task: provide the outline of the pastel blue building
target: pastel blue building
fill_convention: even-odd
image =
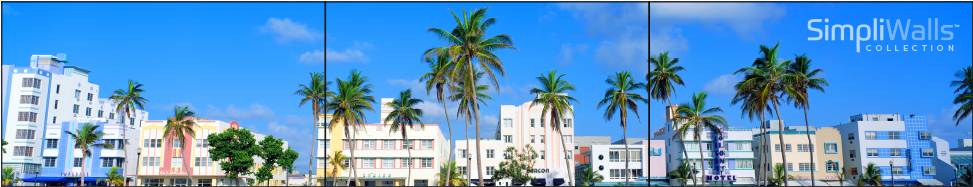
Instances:
[[[835,126],[841,133],[844,162],[852,176],[849,180],[857,183],[858,177],[869,163],[873,163],[882,171],[883,185],[890,185],[894,180],[894,185],[905,185],[909,186],[926,185],[941,185],[948,184],[953,177],[953,168],[950,164],[949,143],[931,135],[925,116],[901,116],[897,114],[866,114],[851,116],[849,123]]]
[[[85,177],[84,182],[86,186],[105,185],[96,181],[104,179],[112,167],[120,167],[119,173],[124,173],[125,154],[122,133],[126,125],[118,123],[106,123],[104,119],[77,119],[79,120],[66,121],[56,124],[48,125],[44,136],[42,156],[43,163],[39,176],[28,178],[24,181],[32,181],[49,186],[74,186],[81,182],[82,172]],[[74,132],[86,123],[90,123],[100,126],[95,130],[105,133],[101,140],[96,143],[108,143],[115,146],[111,149],[94,147],[88,157],[84,158],[81,150],[76,148],[75,140],[64,131]]]

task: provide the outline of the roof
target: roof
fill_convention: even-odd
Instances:
[[[960,147],[958,148],[951,148],[950,151],[973,151],[973,147]]]
[[[634,145],[635,143],[639,143],[643,140],[648,140],[645,138],[629,138],[620,140],[617,141],[612,143],[612,145],[623,145],[627,143],[625,142],[630,142],[629,145]]]
[[[973,155],[950,155],[951,164],[956,165],[967,165],[973,163]]]

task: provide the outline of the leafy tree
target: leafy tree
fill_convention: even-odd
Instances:
[[[385,119],[383,124],[390,124],[389,134],[396,132],[401,132],[403,142],[408,142],[407,132],[415,128],[414,123],[418,123],[421,129],[424,129],[424,124],[420,119],[423,115],[423,110],[418,108],[418,104],[423,102],[422,100],[413,98],[411,97],[412,89],[408,89],[401,92],[399,98],[395,98],[392,102],[387,103],[386,106],[392,109]],[[415,144],[408,144],[409,165],[407,179],[404,184],[408,187],[411,176],[411,171],[413,167],[411,150],[414,149]],[[409,127],[407,131],[406,127]]]
[[[841,186],[843,186],[846,178],[847,173],[847,169],[844,167],[842,167],[842,169],[836,173],[836,175],[839,180]]]
[[[532,101],[530,108],[537,106],[543,106],[541,120],[543,121],[545,113],[549,113],[548,117],[551,122],[550,126],[552,131],[559,136],[562,141],[562,150],[565,156],[563,159],[565,162],[565,166],[571,166],[569,159],[570,154],[568,153],[562,130],[562,120],[569,116],[574,117],[574,112],[569,102],[573,101],[578,104],[578,100],[565,94],[566,91],[576,91],[575,86],[566,80],[562,79],[567,74],[562,74],[558,75],[556,70],[552,70],[546,75],[543,74],[535,78],[542,84],[541,88],[533,88],[529,93],[538,95],[536,99]],[[573,176],[569,168],[567,176]],[[567,185],[571,185],[574,182],[569,180]]]
[[[962,166],[959,172],[961,172],[957,180],[957,183],[962,186],[969,186],[973,185],[973,176],[970,175],[973,174],[973,168],[968,165],[966,166]]]
[[[456,161],[449,161],[449,163],[442,163],[443,168],[440,168],[440,172],[436,174],[438,180],[437,184],[441,186],[467,186],[467,180],[463,174],[459,172],[455,165]],[[447,173],[451,171],[453,173]]]
[[[793,101],[796,108],[803,109],[805,116],[806,128],[809,129],[809,123],[807,115],[807,111],[810,107],[808,90],[811,89],[820,91],[824,94],[824,88],[821,86],[827,86],[828,84],[826,79],[822,78],[816,78],[816,75],[824,71],[820,69],[811,69],[810,64],[812,59],[806,56],[806,54],[799,56],[795,55],[794,63],[790,64],[786,72],[788,74],[793,75],[783,80],[784,84],[794,87],[797,93],[801,97],[796,97],[792,96],[787,98],[787,101]],[[810,156],[810,163],[814,165],[814,152],[807,152]],[[816,186],[814,172],[811,172],[811,182],[812,186]],[[806,133],[807,138],[809,145],[813,145],[810,137],[810,133]]]
[[[692,170],[686,161],[684,161],[674,170],[669,172],[668,174],[668,178],[677,180],[682,186],[686,186],[686,182],[691,178],[693,178]]]
[[[316,124],[318,124],[317,120],[320,112],[323,112],[323,110],[320,103],[324,103],[327,95],[331,95],[326,90],[325,77],[323,73],[317,72],[312,72],[310,81],[308,85],[302,84],[299,85],[299,89],[294,92],[293,95],[298,95],[302,97],[299,104],[299,107],[304,105],[305,103],[310,102],[312,109],[312,119],[314,123],[312,123],[312,129],[317,129]],[[309,164],[309,172],[314,169],[313,158]],[[317,147],[312,146],[312,151],[316,152]],[[311,136],[313,143],[315,137]]]
[[[263,166],[259,168],[257,173],[255,175],[257,179],[257,183],[262,183],[273,178],[273,171],[278,162],[281,158],[285,157],[283,147],[283,140],[274,138],[273,135],[269,135],[259,142],[260,150],[259,154],[256,154],[264,160]]]
[[[957,121],[956,127],[958,126],[962,120],[970,116],[973,111],[973,91],[970,90],[973,89],[973,66],[969,66],[960,71],[956,72],[955,77],[956,77],[962,80],[952,81],[951,83],[951,87],[955,86],[959,86],[954,93],[960,93],[954,100],[954,104],[961,104],[960,108],[954,113],[953,120]]]
[[[484,93],[490,86],[477,84],[478,81],[486,72],[478,71],[472,82],[471,81],[473,89],[465,89],[467,81],[463,80],[457,80],[454,85],[450,88],[454,95],[450,96],[449,99],[455,102],[459,101],[459,106],[457,109],[457,117],[463,117],[465,123],[466,141],[466,147],[465,149],[468,153],[471,152],[468,132],[469,124],[471,124],[473,119],[473,113],[472,109],[475,107],[479,108],[481,103],[484,106],[488,106],[484,99],[492,100],[492,97]],[[471,166],[471,160],[467,158],[467,166]],[[471,173],[471,170],[467,170],[467,174]],[[461,68],[464,72],[467,68]]]
[[[860,175],[858,182],[858,186],[872,185],[877,186],[882,186],[883,184],[882,173],[881,168],[877,167],[875,164],[870,162],[863,170],[863,171]]]
[[[10,166],[4,167],[2,173],[2,185],[5,186],[9,186],[16,183],[16,182],[20,181],[20,179]]]
[[[130,119],[134,117],[132,116],[136,109],[140,110],[144,110],[143,105],[148,103],[150,101],[140,95],[147,91],[141,88],[145,85],[130,79],[126,90],[121,89],[115,90],[113,95],[108,98],[111,99],[115,102],[116,106],[115,111],[121,118],[120,122],[124,125],[126,117]],[[127,131],[123,131],[123,145],[128,145]],[[124,146],[123,150],[127,156],[127,146]],[[128,165],[128,159],[124,160],[126,168]],[[130,169],[129,167],[124,170]]]
[[[100,181],[98,182],[104,182],[108,184],[109,185],[121,186],[125,186],[124,181],[125,181],[125,177],[116,170],[120,169],[122,168],[116,167],[112,167],[108,173],[106,173],[106,178],[98,180]]]
[[[84,123],[81,127],[74,132],[64,131],[67,134],[74,140],[74,144],[81,150],[82,154],[82,162],[92,155],[92,150],[95,148],[103,148],[110,149],[115,148],[113,144],[106,143],[102,141],[102,143],[95,143],[100,141],[105,134],[101,131],[95,131],[101,126],[97,125],[93,125],[92,123]],[[81,172],[81,181],[85,181],[85,176],[84,172]],[[85,165],[87,164],[82,164],[82,170],[80,171],[85,171]]]
[[[655,57],[650,58],[650,62],[655,65],[655,69],[650,72],[646,79],[649,81],[649,87],[645,90],[649,91],[649,97],[656,100],[668,100],[670,105],[672,105],[671,98],[675,93],[674,89],[676,84],[685,86],[684,82],[680,76],[675,73],[682,71],[686,71],[683,67],[675,65],[679,62],[679,58],[674,58],[670,59],[668,52],[664,52]]]
[[[604,178],[603,176],[593,170],[593,168],[589,165],[587,165],[583,167],[581,171],[576,174],[577,181],[579,186],[594,186],[594,183],[599,182],[600,182],[605,179]]]
[[[772,176],[767,179],[771,182],[772,182],[777,186],[786,186],[787,180],[785,180],[785,175],[787,176],[786,179],[794,179],[794,176],[790,175],[787,175],[784,172],[784,166],[781,164],[776,164],[774,167]]]
[[[213,134],[208,135],[207,139],[211,148],[208,150],[212,159],[224,161],[220,165],[220,169],[223,171],[226,178],[235,179],[242,175],[253,174],[250,170],[255,165],[254,156],[258,155],[261,150],[256,141],[252,132],[246,129],[238,129],[230,128],[221,133]],[[239,180],[236,180],[238,184],[239,185]]]
[[[332,186],[337,186],[338,171],[347,169],[348,166],[344,164],[344,161],[350,159],[346,157],[345,157],[342,150],[334,150],[333,155],[332,153],[333,157],[327,158],[327,164],[326,168],[332,168],[332,174],[331,176],[333,180]]]
[[[443,105],[444,109],[444,113],[446,117],[449,136],[449,140],[453,140],[452,137],[450,121],[446,105],[444,94],[444,90],[448,89],[447,85],[453,83],[449,74],[452,70],[450,68],[453,62],[446,56],[437,56],[435,60],[429,58],[425,60],[429,64],[430,72],[425,73],[424,75],[420,77],[420,82],[425,81],[427,94],[432,93],[432,88],[435,87],[437,95],[437,101]],[[450,178],[453,173],[451,170],[453,168],[447,168],[446,174],[446,178]],[[453,145],[451,144],[449,149],[447,155],[453,155]],[[450,163],[453,159],[452,156],[448,157]]]
[[[195,131],[192,127],[198,127],[193,118],[196,114],[187,107],[183,107],[175,106],[173,117],[167,119],[164,129],[163,137],[174,145],[177,141],[181,146],[180,148],[172,147],[174,150],[178,149],[185,154],[190,150],[184,149],[187,145],[188,140],[195,139]],[[186,171],[189,178],[189,185],[192,185],[193,180],[191,172]],[[183,169],[189,169],[189,162],[183,161]]]
[[[295,171],[294,163],[299,156],[298,152],[288,147],[286,151],[284,152],[283,157],[279,158],[277,161],[277,165],[281,167],[282,169],[286,171],[287,175],[289,175]],[[286,179],[285,184],[289,184],[289,178],[291,177],[286,177]]]
[[[250,186],[254,186],[255,180],[253,179],[246,179],[248,185]]]
[[[717,115],[709,115],[719,112],[724,112],[720,107],[710,108],[706,108],[707,92],[701,92],[699,93],[694,93],[692,97],[692,103],[681,103],[678,108],[677,111],[678,116],[673,120],[686,121],[686,125],[679,126],[676,133],[683,134],[692,129],[693,138],[701,148],[702,146],[702,138],[705,129],[709,129],[714,134],[722,136],[722,131],[720,127],[726,125],[727,121],[724,117]],[[702,160],[703,156],[703,151],[699,151],[700,155],[700,163],[704,163]],[[705,180],[700,183],[704,186],[707,184]],[[704,168],[702,164],[698,168]]]
[[[356,141],[352,135],[357,135],[358,125],[353,126],[348,124],[365,124],[366,120],[364,110],[375,111],[371,105],[376,102],[373,96],[367,95],[372,92],[373,85],[368,83],[369,79],[367,76],[362,76],[360,71],[352,70],[346,81],[337,78],[338,92],[327,100],[326,108],[325,110],[333,112],[333,117],[330,124],[337,124],[339,121],[343,123],[346,138],[352,142]],[[357,172],[354,166],[355,162],[353,158],[355,157],[356,144],[352,144],[350,151],[351,155],[352,171]],[[356,183],[361,184],[358,182],[358,175],[353,175],[350,170],[348,173],[349,179],[354,176]],[[334,132],[339,125],[332,125],[330,131]],[[350,186],[351,180],[347,180],[345,186]]]
[[[625,140],[627,136],[627,130],[628,109],[635,113],[635,115],[641,124],[638,112],[638,101],[646,102],[646,99],[642,98],[640,94],[634,92],[636,91],[634,90],[641,89],[645,86],[643,83],[638,83],[634,82],[635,78],[631,75],[629,71],[624,71],[622,72],[616,72],[615,76],[608,79],[604,82],[611,86],[606,92],[603,99],[598,103],[597,108],[601,108],[603,105],[607,105],[603,118],[607,121],[611,120],[617,111],[620,115],[620,125],[623,129],[623,140]],[[630,157],[629,146],[630,143],[626,142],[625,145],[625,152],[626,158]],[[625,171],[629,171],[629,162],[625,162]],[[625,184],[628,185],[630,177],[626,177]],[[626,172],[626,176],[633,175],[629,172]]]
[[[530,183],[534,178],[529,175],[531,169],[533,169],[535,164],[537,153],[531,145],[527,144],[525,147],[519,150],[514,147],[508,147],[504,152],[505,161],[502,161],[499,165],[499,169],[495,171],[492,177],[495,182],[503,179],[509,179],[522,181],[524,183]]]

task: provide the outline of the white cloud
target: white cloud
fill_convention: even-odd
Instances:
[[[325,54],[323,51],[319,50],[312,51],[314,52],[309,51],[299,56],[298,58],[300,62],[311,65],[318,63],[322,63],[323,64],[325,60]]]
[[[371,60],[363,54],[361,50],[353,49],[346,49],[343,51],[336,51],[329,47],[326,47],[326,53],[325,58],[327,62],[361,62],[366,63]]]
[[[553,20],[553,18],[557,16],[557,13],[556,13],[552,11],[548,11],[547,13],[541,16],[538,20],[540,22],[544,22]]]
[[[19,13],[19,12],[15,10],[7,4],[2,4],[2,14],[9,15],[18,15]]]
[[[672,26],[677,24],[694,23],[699,23],[711,29],[718,29],[721,27],[727,27],[736,32],[738,36],[744,39],[752,39],[765,33],[764,28],[765,25],[777,21],[783,17],[786,11],[782,5],[767,3],[651,3],[650,9],[652,10],[650,15],[654,29],[656,26],[665,27]]]
[[[300,117],[296,115],[286,115],[284,119],[284,124],[291,125],[299,125],[297,126],[304,125],[309,125],[313,124],[313,120],[310,116]]]
[[[688,40],[684,38],[681,32],[681,28],[671,27],[666,28],[661,28],[653,29],[653,31],[650,31],[650,41],[649,46],[650,54],[658,55],[658,54],[666,51],[670,52],[670,56],[678,56],[678,54],[686,52],[689,49]]]
[[[301,41],[312,42],[316,40],[320,37],[320,32],[307,28],[307,25],[291,21],[289,18],[280,19],[276,18],[269,18],[266,25],[260,27],[261,32],[274,34],[277,42],[281,44],[297,41]]]
[[[641,7],[641,3],[635,4],[615,4],[593,3],[561,3],[560,8],[572,12],[573,17],[581,20],[585,27],[585,32],[589,37],[605,38],[595,46],[595,61],[601,63],[607,70],[628,70],[647,69],[648,65],[644,63],[649,51],[648,16]]]
[[[723,95],[727,95],[731,96],[735,94],[734,85],[743,79],[739,75],[727,74],[726,75],[722,75],[712,80],[704,85],[704,90],[712,94]]]
[[[276,118],[276,114],[265,106],[258,103],[253,103],[249,109],[239,109],[233,104],[227,106],[226,110],[222,110],[212,105],[208,105],[208,108],[206,112],[205,118],[219,119],[227,121],[252,120],[273,120]]]
[[[579,44],[575,46],[571,46],[573,45],[569,44],[562,44],[561,49],[561,51],[555,59],[559,64],[560,66],[564,66],[572,64],[574,63],[573,53],[583,54],[588,47],[588,45],[584,44]]]
[[[485,124],[496,126],[496,123],[497,125],[499,121],[498,116],[494,115],[481,115],[480,120],[482,124],[480,125],[482,126]]]

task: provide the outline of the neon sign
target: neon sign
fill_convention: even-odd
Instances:
[[[716,154],[714,154],[713,168],[714,168],[713,173],[719,175],[706,175],[705,178],[706,181],[736,181],[737,179],[735,175],[728,175],[727,172],[723,168],[726,163],[724,158],[726,153],[723,149],[724,145],[724,136],[720,134],[712,133],[716,137],[712,137],[717,141],[713,144],[715,150],[717,150]],[[720,127],[721,131],[725,133],[725,131],[722,131],[722,127]]]

